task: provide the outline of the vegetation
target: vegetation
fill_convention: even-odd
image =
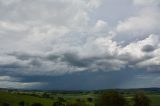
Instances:
[[[94,91],[88,92],[64,92],[53,92],[33,91],[0,91],[0,106],[160,106],[160,95],[157,91],[157,93],[149,92],[137,92],[136,94],[136,91],[132,92],[124,91],[123,92],[119,90],[118,91],[112,90],[108,91],[100,91],[92,92]]]
[[[96,105],[99,106],[126,106],[127,104],[126,100],[119,92],[115,91],[112,91],[104,93],[101,95],[100,96],[98,100]]]
[[[151,106],[151,99],[150,101],[149,97],[148,97],[142,92],[137,93],[135,94],[133,99],[134,103],[134,106]]]
[[[34,103],[30,106],[42,106],[42,104],[40,103]]]
[[[24,101],[20,101],[19,104],[20,106],[24,106],[25,104],[25,102]]]
[[[2,103],[2,106],[11,106],[7,103]]]

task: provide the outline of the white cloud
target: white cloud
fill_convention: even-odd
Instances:
[[[149,33],[156,32],[160,29],[160,24],[158,20],[160,19],[160,15],[158,11],[159,10],[151,9],[144,9],[143,11],[142,9],[138,16],[134,16],[129,18],[122,22],[121,21],[117,27],[117,31],[120,32],[135,33],[138,35],[136,36],[140,36],[138,34],[137,32],[142,33],[151,32]]]
[[[135,5],[147,6],[150,5],[156,5],[160,3],[159,0],[134,0]]]
[[[17,89],[22,88],[31,88],[36,86],[40,86],[44,84],[37,82],[26,83],[18,82],[16,82],[4,81],[0,81],[0,84],[1,88],[19,88]]]
[[[158,8],[153,8],[148,7],[140,10],[140,11],[137,15],[129,17],[117,25],[116,30],[113,29],[109,26],[107,21],[100,19],[93,22],[90,16],[94,9],[99,7],[101,2],[100,0],[54,0],[35,0],[37,1],[29,0],[25,1],[21,0],[10,0],[9,2],[1,1],[0,8],[0,14],[4,14],[0,18],[0,68],[0,72],[6,75],[6,76],[11,73],[21,75],[56,75],[75,72],[84,71],[91,71],[104,70],[102,71],[120,70],[128,66],[139,67],[138,63],[139,64],[144,67],[148,64],[159,64],[158,62],[159,56],[157,51],[159,48],[159,34],[155,35],[155,33],[159,33],[160,25],[159,21],[160,17],[159,13]],[[138,38],[142,35],[145,39],[142,40],[142,38],[131,41],[130,43],[128,40],[126,45],[122,45],[117,41],[113,39],[116,37],[125,35],[131,37],[133,37],[131,33],[135,33],[134,35]],[[145,49],[149,46],[154,49]],[[151,60],[155,62],[147,62]]]
[[[0,18],[0,43],[2,51],[10,52],[13,51],[20,51],[24,52],[29,51],[38,51],[47,50],[51,48],[49,47],[53,45],[51,44],[56,41],[59,35],[60,36],[67,35],[67,33],[78,32],[86,30],[88,30],[88,27],[90,19],[89,14],[93,9],[98,7],[102,1],[98,0],[76,0],[78,1],[70,0],[65,0],[67,1],[62,0],[56,1],[57,0],[50,1],[52,0],[44,0],[46,1],[41,0],[35,1],[29,0],[25,1],[21,0],[11,0],[7,1],[5,0],[1,0],[0,9],[0,14],[2,14]]]
[[[145,69],[145,68],[149,67],[147,68],[152,68],[153,65],[153,67],[159,65],[160,65],[157,60],[158,60],[159,56],[156,51],[159,49],[159,45],[160,45],[159,41],[160,41],[159,37],[156,35],[151,35],[149,36],[143,40],[133,43],[131,43],[123,48],[122,49],[119,53],[120,57],[124,57],[123,56],[125,57],[129,64],[128,64],[129,66],[131,62],[131,66],[135,68],[140,68],[140,67]],[[147,52],[143,51],[143,47],[147,45],[153,45],[151,46],[155,47],[155,48],[151,50],[153,51]],[[155,67],[157,68],[153,69],[153,70],[157,70],[160,68]]]
[[[8,76],[0,76],[0,84],[1,88],[28,88],[36,86],[40,86],[44,84],[45,83],[35,82],[22,82],[21,83],[20,78]]]
[[[28,29],[28,26],[24,26],[24,25],[10,22],[1,21],[0,24],[1,31],[2,30],[15,31],[24,31]]]
[[[101,20],[98,20],[95,25],[93,30],[96,32],[99,32],[108,31],[108,25],[105,21]]]
[[[0,81],[10,81],[15,79],[9,76],[0,76]]]
[[[6,0],[8,1],[4,0],[0,0],[0,4],[1,3],[5,5],[11,5],[11,4],[19,2],[21,0]]]

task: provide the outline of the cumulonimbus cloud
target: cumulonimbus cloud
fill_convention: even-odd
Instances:
[[[29,0],[25,1],[21,0],[0,0],[0,14],[2,14],[0,18],[0,74],[7,76],[15,76],[48,75],[52,75],[52,76],[84,71],[119,71],[126,68],[131,68],[149,70],[156,71],[160,69],[160,57],[159,53],[160,49],[160,31],[159,33],[160,26],[159,17],[160,19],[159,9],[157,0],[146,2],[143,0],[138,1],[134,0],[135,6],[141,10],[133,16],[128,17],[113,27],[108,22],[103,19],[91,19],[93,10],[97,9],[103,1],[99,0],[65,0],[67,1],[61,0],[45,0],[47,1],[39,0],[35,1]],[[126,39],[125,37],[131,38],[131,40]],[[121,42],[120,38],[125,38]]]

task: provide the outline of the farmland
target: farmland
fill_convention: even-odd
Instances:
[[[73,92],[69,92],[65,91],[63,92],[59,92],[39,91],[20,91],[14,90],[12,91],[1,91],[0,94],[0,105],[3,106],[4,106],[4,102],[5,103],[9,104],[9,106],[23,106],[19,104],[21,103],[20,102],[24,101],[24,106],[32,106],[32,104],[37,103],[39,103],[44,106],[53,106],[53,104],[60,100],[63,101],[64,104],[69,103],[73,103],[77,101],[81,101],[83,103],[87,104],[87,106],[94,106],[98,96],[103,92],[101,91],[91,91]],[[150,98],[151,102],[151,106],[160,106],[160,94],[155,92],[146,92],[147,96]],[[133,104],[132,103],[133,96],[135,91],[133,92],[124,91],[122,92],[121,90],[122,95],[125,97],[128,102],[129,105]]]

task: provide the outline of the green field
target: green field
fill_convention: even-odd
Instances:
[[[50,94],[50,98],[44,98],[40,96],[39,97],[33,96],[32,96],[29,94],[21,94],[9,92],[0,92],[0,105],[2,106],[2,103],[9,103],[10,105],[11,106],[20,106],[19,103],[20,101],[24,101],[25,102],[25,106],[31,106],[31,104],[36,103],[40,103],[44,106],[52,106],[55,101],[57,101],[58,96],[59,97],[63,97],[66,101],[67,102],[73,102],[77,100],[78,99],[80,99],[84,101],[89,105],[87,106],[94,106],[94,103],[96,99],[97,95],[98,94],[90,93],[85,93],[69,94],[64,94],[58,93]],[[160,95],[158,94],[148,94],[149,99],[150,98],[152,102],[152,106],[160,106]],[[126,97],[128,101],[131,101],[132,100],[132,96],[130,95],[125,95],[125,97]],[[87,99],[87,98],[91,97],[94,99],[92,102],[88,102]],[[37,94],[40,95],[41,95],[41,93]],[[131,105],[131,102],[130,103]]]
[[[149,95],[150,98],[152,102],[152,106],[160,106],[160,95],[155,95],[157,94],[153,95]]]
[[[33,103],[38,103],[36,102],[41,103],[45,106],[52,106],[53,102],[53,100],[49,99],[42,98],[26,95],[13,94],[9,93],[0,93],[0,104],[2,105],[3,102],[8,103],[12,106],[18,106],[19,102],[21,101],[25,101],[26,105],[27,106],[29,106]]]

